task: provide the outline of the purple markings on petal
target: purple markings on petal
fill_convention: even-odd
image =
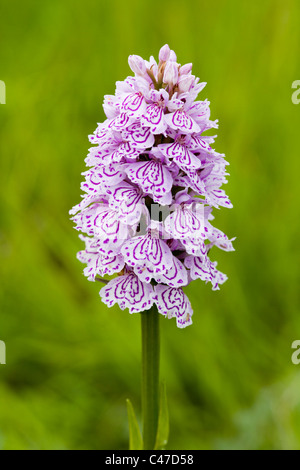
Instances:
[[[137,265],[134,267],[134,271],[135,273],[141,281],[146,283],[150,283],[154,277],[154,270],[156,269],[147,267],[144,265]]]
[[[77,256],[80,261],[87,264],[87,266],[84,270],[84,274],[89,280],[94,281],[96,276],[112,275],[119,272],[123,269],[124,265],[124,260],[122,254],[114,254],[111,249],[108,254],[104,254],[100,252],[91,252],[87,250],[79,252]]]
[[[216,269],[217,263],[209,260],[205,262],[202,261],[200,257],[188,256],[185,260],[185,264],[190,270],[190,274],[192,279],[194,280],[199,278],[204,281],[211,282],[213,290],[219,290],[219,285],[223,284],[227,280],[227,276]]]
[[[117,147],[115,146],[107,148],[106,148],[100,146],[92,148],[91,148],[87,157],[85,161],[88,166],[98,166],[107,165],[114,162],[120,162],[120,158],[116,158],[116,157],[117,156],[113,155]]]
[[[144,128],[139,124],[131,124],[122,134],[124,139],[128,141],[132,147],[142,149],[151,148],[154,144],[155,139],[149,128]]]
[[[201,131],[205,130],[206,127],[205,123],[209,120],[210,114],[209,102],[206,100],[204,101],[200,101],[196,102],[190,107],[189,112],[190,116],[198,123],[201,128]]]
[[[127,165],[126,170],[125,170],[129,178],[132,182],[136,184],[146,193],[152,194],[155,202],[159,202],[163,196],[169,194],[172,187],[173,181],[171,174],[160,162],[152,161],[146,162],[139,162]]]
[[[196,151],[204,151],[208,153],[210,153],[212,150],[208,142],[203,138],[200,137],[202,136],[192,136],[191,140],[190,145],[191,150]]]
[[[206,233],[205,212],[203,204],[191,203],[193,204],[185,204],[179,205],[175,208],[174,212],[167,217],[165,221],[165,228],[168,233],[175,239],[195,238],[199,238],[206,239]]]
[[[124,100],[121,105],[121,112],[125,112],[127,116],[136,118],[136,119],[140,117],[145,112],[146,108],[146,103],[142,94],[140,93],[135,93],[133,94],[129,94]]]
[[[135,148],[131,147],[129,143],[127,142],[122,142],[118,147],[111,155],[111,161],[114,162],[120,162],[137,161],[139,156],[139,152]]]
[[[161,134],[165,132],[167,125],[162,107],[155,103],[147,106],[145,113],[142,117],[141,120],[142,125],[150,128],[151,133],[156,134]]]
[[[118,220],[115,211],[110,208],[107,204],[99,204],[97,203],[83,210],[78,214],[73,217],[73,221],[77,224],[76,229],[102,240],[105,243],[119,245],[129,237],[130,233],[127,226]]]
[[[186,178],[188,178],[188,186],[193,190],[200,195],[206,195],[206,190],[205,185],[202,179],[201,178],[201,172],[197,172],[196,170],[186,170]]]
[[[213,189],[212,191],[208,192],[208,203],[216,207],[221,206],[229,208],[232,208],[233,206],[231,202],[223,189]]]
[[[155,286],[155,302],[160,313],[168,318],[176,317],[177,322],[177,326],[182,328],[191,324],[192,322],[191,318],[193,311],[189,300],[181,288],[173,288],[159,284],[160,285]]]
[[[85,181],[81,185],[81,189],[84,191],[92,193],[92,192],[99,193],[103,192],[106,187],[110,187],[116,185],[125,179],[126,175],[121,166],[122,165],[110,164],[109,165],[95,168],[88,170],[85,174]]]
[[[207,256],[207,246],[201,238],[186,237],[181,239],[181,242],[187,253],[192,255],[201,257],[201,259],[205,260]]]
[[[232,241],[236,239],[234,238],[230,240],[229,240],[226,234],[225,234],[221,231],[211,226],[211,230],[208,235],[208,238],[211,243],[210,246],[216,245],[219,248],[225,251],[234,251],[234,246],[233,248]]]
[[[127,264],[133,267],[138,265],[149,268],[154,270],[155,273],[166,273],[173,265],[173,256],[171,250],[164,241],[157,238],[152,238],[148,235],[136,237],[124,243],[121,250]]]
[[[106,191],[110,194],[109,204],[117,213],[119,220],[128,225],[134,224],[140,221],[141,215],[145,205],[142,191],[126,182],[123,182],[113,188]]]
[[[100,295],[103,302],[111,308],[116,302],[122,310],[128,308],[130,313],[141,312],[150,309],[153,304],[153,289],[152,285],[141,282],[135,274],[132,273],[123,275],[111,280],[109,283],[100,290]]]
[[[127,114],[123,113],[122,113],[116,117],[117,118],[112,119],[108,125],[108,128],[113,130],[118,131],[124,129],[129,126],[132,122],[132,121],[131,117]]]
[[[187,272],[184,266],[180,260],[174,257],[173,258],[173,265],[166,273],[162,274],[154,274],[154,279],[159,283],[166,284],[171,287],[179,287],[184,286],[188,284],[188,277]]]
[[[175,163],[183,170],[190,169],[196,169],[201,167],[201,160],[183,145],[177,142],[169,144],[162,144],[158,146],[158,147],[166,158],[172,158]]]
[[[78,212],[81,211],[91,204],[97,202],[101,202],[104,196],[101,196],[100,193],[94,192],[90,194],[88,194],[83,198],[81,202],[72,208],[69,212],[70,215],[74,215]]]
[[[184,133],[189,134],[196,133],[200,131],[200,129],[198,125],[194,119],[188,115],[185,111],[179,110],[178,110],[173,113],[167,114],[165,115],[165,119],[168,125],[172,128],[176,130],[178,130]]]

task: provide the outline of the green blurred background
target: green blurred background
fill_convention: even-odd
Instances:
[[[7,365],[0,365],[0,449],[127,449],[128,435],[125,399],[130,396],[140,418],[140,317],[102,305],[98,293],[100,286],[85,279],[75,253],[83,247],[69,219],[68,209],[80,200],[80,181],[89,144],[87,137],[104,118],[102,103],[104,94],[114,94],[115,82],[131,74],[127,62],[128,54],[157,57],[160,46],[167,43],[177,52],[179,63],[193,62],[195,74],[209,83],[200,96],[211,101],[212,118],[221,121],[215,149],[225,154],[230,162],[229,184],[225,188],[234,205],[233,209],[216,211],[216,225],[236,240],[234,253],[211,252],[229,279],[219,292],[212,292],[209,286],[198,280],[186,289],[194,308],[194,326],[179,331],[174,321],[161,318],[162,336],[161,376],[167,381],[171,429],[168,449],[300,449],[300,367],[291,363],[291,343],[300,337],[299,292],[299,164],[300,106],[292,103],[292,82],[300,78],[300,5],[298,0],[264,0],[249,2],[237,0],[195,1],[129,1],[0,0],[0,79],[6,82],[6,105],[0,105],[1,205],[0,230],[1,275],[0,298],[0,339],[7,343]]]

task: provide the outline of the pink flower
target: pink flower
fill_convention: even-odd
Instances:
[[[100,291],[101,300],[110,307],[117,303],[121,309],[129,308],[130,313],[148,310],[155,303],[160,313],[168,318],[176,318],[177,327],[184,328],[192,323],[192,306],[181,288],[197,278],[212,284],[212,290],[218,290],[228,277],[216,269],[217,264],[209,259],[210,250],[215,246],[226,251],[233,251],[232,241],[222,232],[211,225],[213,208],[233,206],[221,186],[227,182],[227,161],[211,147],[216,137],[205,135],[205,131],[217,127],[217,121],[211,121],[208,100],[196,101],[197,96],[206,84],[191,74],[192,64],[180,65],[174,52],[166,45],[160,49],[158,64],[152,56],[148,62],[136,55],[131,55],[128,61],[134,76],[128,77],[122,82],[117,82],[115,95],[107,95],[104,100],[104,109],[107,119],[97,127],[90,140],[93,145],[85,161],[89,168],[85,173],[81,188],[84,193],[82,201],[70,211],[77,230],[86,234],[80,236],[85,243],[85,250],[78,252],[78,259],[87,265],[84,272],[88,279],[94,281],[106,275],[119,275],[107,283]]]

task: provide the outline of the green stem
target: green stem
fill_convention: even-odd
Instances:
[[[155,305],[149,310],[141,313],[142,339],[142,405],[144,450],[153,450],[155,445],[158,422],[159,408],[159,363],[160,349],[159,326],[159,314]]]

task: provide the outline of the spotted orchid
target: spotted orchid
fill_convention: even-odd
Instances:
[[[232,241],[223,233],[211,225],[213,208],[233,206],[221,186],[227,182],[226,161],[223,155],[211,148],[216,136],[206,135],[207,131],[218,127],[218,122],[211,120],[208,100],[196,101],[198,95],[206,85],[192,74],[192,64],[180,65],[174,52],[166,45],[160,49],[158,62],[152,57],[147,61],[136,55],[129,56],[129,65],[134,75],[116,83],[115,95],[105,95],[103,106],[106,118],[89,138],[93,145],[85,161],[89,169],[83,173],[85,179],[81,185],[83,193],[82,201],[70,211],[77,230],[85,234],[80,236],[86,248],[78,253],[78,259],[87,265],[83,273],[90,281],[101,280],[104,275],[115,275],[100,291],[101,300],[110,307],[117,303],[122,310],[128,308],[130,313],[148,310],[155,304],[159,313],[168,318],[176,318],[177,327],[183,328],[191,324],[193,311],[189,300],[182,288],[194,280],[200,279],[211,284],[214,291],[227,280],[227,276],[216,269],[217,264],[209,259],[210,250],[214,246],[226,251],[233,251]]]

